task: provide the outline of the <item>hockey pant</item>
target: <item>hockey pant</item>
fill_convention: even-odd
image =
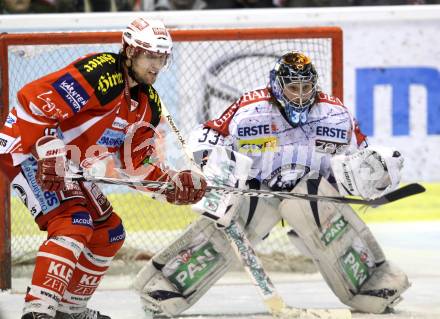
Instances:
[[[57,310],[69,313],[78,313],[84,311],[90,298],[96,289],[115,255],[121,247],[125,238],[125,232],[120,218],[113,210],[109,202],[98,186],[92,183],[70,183],[66,191],[52,192],[43,191],[36,181],[36,162],[33,158],[29,158],[18,167],[15,176],[9,172],[12,186],[33,217],[41,230],[46,230],[48,234],[47,239],[40,247],[37,255],[31,284],[25,297],[24,313],[31,312],[40,312],[54,316]]]

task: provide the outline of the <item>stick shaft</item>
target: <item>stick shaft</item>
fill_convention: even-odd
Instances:
[[[232,220],[229,226],[224,229],[228,239],[235,253],[240,259],[245,270],[248,274],[255,286],[257,286],[265,304],[271,313],[281,313],[283,309],[287,307],[284,301],[277,291],[271,280],[264,269],[250,242],[244,232],[240,224]]]
[[[239,195],[247,197],[272,198],[275,197],[281,199],[301,199],[311,201],[326,201],[338,203],[353,204],[358,204],[370,206],[379,206],[426,191],[420,184],[414,183],[402,187],[379,198],[372,200],[368,200],[346,197],[326,196],[288,192],[273,191],[267,190],[248,190],[222,186],[207,186],[207,192],[213,192],[223,194],[230,194]],[[86,180],[100,183],[116,185],[135,186],[145,187],[154,192],[155,188],[160,191],[168,187],[173,187],[170,183],[145,180],[128,180],[116,178],[100,177],[84,177],[81,175],[71,175],[65,177],[75,180]]]

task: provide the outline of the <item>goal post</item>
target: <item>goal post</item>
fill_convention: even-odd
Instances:
[[[174,46],[171,67],[160,75],[155,86],[185,135],[196,125],[218,115],[242,93],[255,87],[267,85],[270,70],[279,56],[290,50],[300,50],[309,55],[317,68],[321,89],[343,99],[343,63],[342,30],[337,27],[306,27],[302,28],[253,28],[231,29],[179,29],[171,30]],[[68,64],[82,55],[93,52],[118,52],[121,41],[121,32],[62,32],[56,33],[0,34],[0,88],[1,92],[0,109],[0,121],[4,122],[10,108],[16,105],[16,92],[27,83]],[[135,194],[110,188],[105,190],[119,213],[127,215],[127,245],[144,252],[154,253],[171,240],[193,219],[187,208],[178,208],[165,204],[156,204]],[[34,234],[37,230],[25,208],[10,192],[11,186],[1,177],[0,182],[0,257],[0,289],[11,288],[11,270],[24,253],[34,253],[45,237]],[[174,220],[174,214],[184,214],[190,216],[183,220]],[[164,216],[169,216],[175,224],[164,224]],[[158,213],[158,218],[147,225],[145,219],[150,219]],[[271,247],[264,247],[264,251],[271,251]],[[146,248],[146,242],[152,243]],[[162,225],[156,227],[154,223]]]

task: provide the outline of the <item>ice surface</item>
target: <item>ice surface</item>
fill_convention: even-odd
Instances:
[[[404,299],[396,308],[396,313],[381,315],[375,315],[356,313],[352,314],[354,319],[440,319],[440,222],[418,222],[416,223],[398,223],[370,224],[371,229],[381,244],[388,258],[400,266],[409,276],[412,286],[404,295]],[[251,284],[245,273],[239,272],[230,274],[224,278],[215,286],[192,308],[184,314],[183,318],[270,318],[256,290]],[[296,307],[309,308],[333,308],[344,307],[331,292],[318,274],[308,275],[271,274],[279,291],[289,305]],[[128,279],[123,277],[108,277],[103,281],[102,286],[96,293],[90,302],[90,307],[97,309],[115,319],[139,319],[146,318],[141,309],[138,298],[132,291],[120,288],[125,285]],[[23,299],[23,293],[2,292],[0,296],[0,319],[15,319],[20,318]],[[14,282],[17,290],[22,291],[28,282]]]

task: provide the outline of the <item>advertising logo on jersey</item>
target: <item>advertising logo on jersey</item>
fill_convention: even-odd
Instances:
[[[31,189],[38,201],[43,212],[47,213],[58,207],[60,204],[58,197],[55,192],[43,191],[36,179],[37,161],[32,157],[22,163],[21,168],[22,166],[22,172],[28,183]]]
[[[341,143],[347,143],[349,139],[348,132],[348,131],[345,127],[341,127],[337,125],[331,124],[318,124],[316,127],[316,136],[321,138],[322,139],[327,141],[331,141]]]
[[[71,109],[75,113],[79,112],[86,104],[90,98],[90,97],[82,86],[68,73],[67,73],[55,82],[52,85]]]
[[[240,104],[245,105],[249,104],[250,103],[254,103],[263,100],[267,100],[271,98],[271,95],[268,89],[264,88],[266,89],[260,89],[244,93],[241,97],[240,100]]]
[[[110,129],[106,129],[102,135],[97,141],[97,145],[100,145],[108,147],[117,147],[121,146],[124,142],[125,138],[125,134],[123,131],[119,131]]]
[[[318,152],[332,154],[340,154],[345,152],[348,147],[348,144],[332,142],[321,140],[316,140],[315,143],[315,150]]]
[[[315,127],[316,138],[315,143],[317,153],[318,152],[332,154],[339,154],[345,151],[348,144],[350,140],[351,131],[345,126],[328,123],[321,123],[323,122],[317,124]]]
[[[122,224],[119,224],[117,227],[108,231],[109,237],[109,242],[112,243],[124,240],[125,238],[125,232],[124,228]]]
[[[110,102],[118,96],[124,90],[124,83],[123,74],[118,70],[118,66],[116,54],[106,53],[95,55],[85,58],[74,64],[74,65],[92,87],[96,88],[95,94],[102,106]]]
[[[90,227],[93,227],[93,222],[91,217],[89,213],[85,212],[77,212],[79,213],[74,213],[72,216],[72,224],[74,225],[78,225]]]
[[[89,73],[93,71],[98,68],[102,68],[104,64],[115,64],[116,62],[116,58],[111,54],[107,53],[103,53],[101,54],[95,55],[91,57],[88,59],[84,60],[84,63],[78,62],[80,63],[75,64],[75,66],[82,66],[82,67],[85,71]]]
[[[123,78],[123,76],[121,72],[115,72],[111,73],[107,72],[106,73],[101,75],[98,80],[98,92],[102,95],[106,95],[109,91],[111,89],[116,86],[120,85],[124,83]]]
[[[259,125],[249,126],[239,127],[237,128],[237,132],[238,136],[243,137],[250,137],[258,135],[266,135],[271,133],[271,125],[269,124],[261,124]]]
[[[239,140],[238,144],[240,153],[260,153],[264,152],[271,151],[273,152],[277,150],[278,142],[277,138],[274,136],[270,136],[272,137],[266,137],[254,139],[246,140]]]
[[[122,130],[126,128],[128,126],[128,122],[125,119],[118,117],[117,116],[112,124],[112,127],[118,129]]]
[[[32,113],[39,116],[44,115],[52,119],[56,119],[58,120],[67,118],[68,114],[65,110],[61,109],[54,103],[53,98],[53,90],[43,92],[36,96],[41,101],[45,103],[41,106],[41,102],[37,101],[35,102],[39,105],[34,104],[31,100],[29,103],[29,107]]]

